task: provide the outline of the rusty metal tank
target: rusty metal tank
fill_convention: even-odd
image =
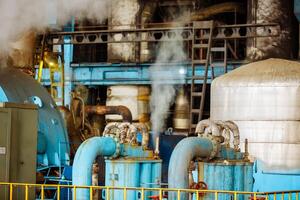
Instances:
[[[241,141],[245,141],[246,137],[249,141],[249,150],[251,157],[257,159],[264,163],[263,167],[265,171],[286,171],[294,169],[300,169],[300,132],[300,63],[281,59],[270,59],[262,61],[256,62],[241,67],[227,74],[215,79],[212,83],[211,92],[211,116],[212,120],[232,120],[239,126],[241,137]]]
[[[137,122],[149,122],[150,114],[149,104],[150,88],[149,86],[145,86],[123,85],[118,85],[116,86],[112,86],[108,87],[107,92],[107,97],[106,106],[116,106],[123,105],[127,107],[128,107],[132,114],[132,117],[133,121]],[[110,121],[121,121],[123,117],[116,115],[106,115],[106,119]]]

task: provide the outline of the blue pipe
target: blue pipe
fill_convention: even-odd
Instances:
[[[111,156],[115,154],[117,149],[117,142],[111,137],[95,137],[88,139],[81,144],[77,151],[75,155],[73,166],[73,170],[72,175],[73,185],[80,186],[88,186],[92,185],[92,167],[93,163],[97,156]],[[80,200],[84,200],[89,199],[89,190],[85,189],[76,189],[76,199]]]
[[[182,189],[185,188],[189,188],[188,170],[190,163],[194,158],[198,157],[205,158],[209,158],[213,150],[213,145],[211,140],[206,138],[194,137],[189,137],[180,141],[176,146],[172,153],[169,164],[168,177],[168,188],[178,188]],[[176,192],[169,192],[168,200],[174,200],[178,198]],[[184,200],[188,199],[188,193],[181,193],[180,200]]]

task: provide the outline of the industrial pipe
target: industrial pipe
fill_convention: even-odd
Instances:
[[[132,123],[132,116],[131,112],[127,107],[123,106],[101,106],[97,105],[99,106],[86,106],[85,109],[86,114],[92,114],[101,115],[114,114],[121,115],[123,119],[123,122],[127,122]]]
[[[205,20],[215,15],[216,15],[228,12],[234,12],[243,13],[244,10],[242,5],[241,3],[233,2],[226,2],[224,3],[214,4],[214,5],[207,7],[204,8],[196,11],[191,14],[191,21],[198,21]]]
[[[77,151],[75,155],[73,166],[73,170],[72,175],[73,185],[80,186],[88,186],[92,185],[92,169],[93,163],[97,156],[106,156],[110,157],[118,154],[120,150],[118,142],[112,137],[94,137],[89,139],[88,139],[81,144]],[[89,199],[89,190],[83,189],[76,189],[76,195],[77,199],[81,200],[82,199]]]
[[[198,123],[195,130],[195,133],[200,134],[207,133],[211,134],[215,136],[221,136],[220,130],[219,129],[216,123],[215,123],[209,119],[204,119],[206,120],[203,120],[199,122]]]
[[[229,128],[233,135],[233,140],[234,150],[239,151],[240,139],[240,135],[238,127],[233,121],[225,121],[225,125]]]
[[[216,147],[212,139],[204,137],[189,137],[180,141],[176,146],[172,153],[169,164],[168,177],[168,188],[189,188],[189,182],[188,171],[190,163],[193,160],[197,157],[207,159],[211,158],[211,155],[214,154]],[[177,193],[170,191],[168,199],[173,200],[177,199]],[[187,200],[189,195],[183,192],[180,197],[181,200]]]

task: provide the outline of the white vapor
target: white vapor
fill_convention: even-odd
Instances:
[[[8,53],[13,47],[12,43],[18,40],[25,33],[32,30],[37,31],[41,31],[50,25],[48,24],[54,23],[57,25],[64,25],[73,15],[77,18],[86,18],[101,21],[107,18],[109,9],[107,8],[110,2],[109,0],[0,0],[0,17],[1,21],[0,44],[0,53]]]
[[[152,84],[152,90],[150,102],[151,112],[151,121],[152,125],[153,137],[156,137],[165,127],[165,122],[168,116],[168,112],[170,107],[174,102],[176,91],[176,86],[173,84],[176,82],[184,83],[185,78],[184,67],[177,64],[186,60],[186,55],[184,51],[184,45],[182,40],[181,42],[179,37],[178,41],[162,42],[158,51],[158,55],[155,63],[150,69],[150,73]],[[180,32],[176,35],[180,35],[181,30]]]

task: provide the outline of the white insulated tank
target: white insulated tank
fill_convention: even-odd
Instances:
[[[134,121],[145,122],[149,122],[150,115],[149,102],[149,98],[151,93],[150,88],[149,86],[124,85],[117,85],[115,86],[109,86],[107,89],[107,98],[106,105],[109,106],[117,106],[122,105],[128,107],[132,114],[132,117]],[[118,115],[106,115],[106,119],[110,121],[118,121],[122,120],[122,117]]]
[[[249,152],[252,157],[263,162],[263,170],[268,171],[286,172],[289,170],[296,170],[300,169],[300,63],[281,59],[270,59],[245,65],[237,69],[214,80],[211,87],[211,119],[216,120],[232,120],[239,126],[242,142],[247,138],[249,142]]]

